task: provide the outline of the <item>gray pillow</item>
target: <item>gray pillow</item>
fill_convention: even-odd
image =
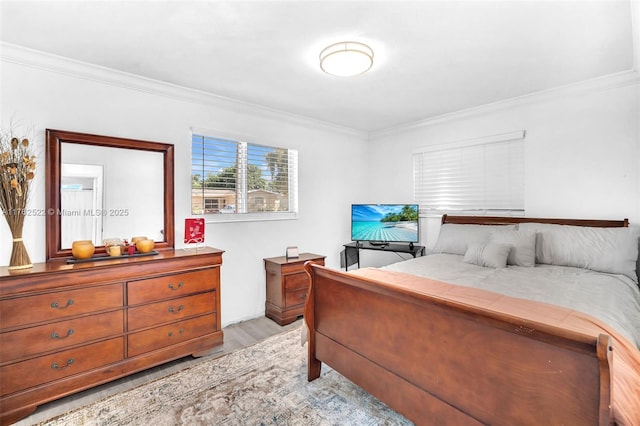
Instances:
[[[638,238],[639,228],[635,227],[606,228],[548,224],[524,223],[520,225],[520,230],[527,231],[533,231],[537,232],[536,247],[536,263],[540,263],[583,268],[601,272],[625,275],[637,283],[636,267],[638,259]]]
[[[464,262],[486,267],[489,267],[497,269],[506,267],[509,254],[511,249],[509,245],[493,243],[489,243],[485,244],[476,244],[470,245],[465,254],[463,260]]]
[[[463,224],[443,224],[440,228],[437,242],[431,253],[446,253],[464,255],[468,246],[487,242],[491,233],[501,230],[515,230],[518,225],[485,225]]]
[[[536,232],[518,231],[500,231],[491,234],[489,242],[507,245],[511,247],[507,260],[507,264],[512,265],[530,267],[535,266]]]

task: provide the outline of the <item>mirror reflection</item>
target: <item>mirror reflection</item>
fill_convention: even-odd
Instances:
[[[163,229],[164,225],[164,157],[162,153],[147,151],[71,143],[61,143],[61,185],[60,190],[61,218],[61,249],[71,248],[72,242],[76,240],[92,240],[96,246],[103,244],[104,239],[113,238],[129,239],[134,236],[143,235],[156,241],[164,241]]]

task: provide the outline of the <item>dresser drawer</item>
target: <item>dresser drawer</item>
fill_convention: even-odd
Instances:
[[[45,352],[62,349],[71,345],[75,345],[102,338],[122,334],[124,330],[124,317],[123,310],[53,323],[0,334],[0,359],[2,363],[17,359],[23,358]]]
[[[64,378],[102,366],[122,360],[124,355],[123,338],[121,337],[105,341],[21,362],[0,367],[0,375],[2,379],[0,383],[0,394],[4,395],[19,391],[37,385]]]
[[[128,336],[128,357],[136,356],[141,354],[172,345],[194,338],[218,331],[216,321],[216,316],[212,314],[199,317],[174,323],[148,330],[132,334]]]
[[[309,284],[309,278],[307,274],[303,272],[304,273],[298,273],[284,276],[285,286],[286,290],[294,290],[304,288],[308,288]]]
[[[67,317],[121,307],[123,306],[123,284],[113,284],[102,286],[54,292],[46,294],[4,300],[0,301],[0,323],[4,329],[47,321],[62,319]]]
[[[308,291],[308,288],[297,289],[299,290],[289,291],[286,292],[285,302],[285,306],[288,307],[304,304],[305,303]]]
[[[293,263],[282,264],[279,271],[283,274],[287,274],[299,272],[304,272],[304,263],[310,261],[316,264],[324,266],[324,257],[319,257],[317,258],[312,258],[297,262]]]
[[[167,301],[158,302],[129,309],[128,314],[128,330],[135,330],[160,324],[178,320],[202,314],[215,312],[216,308],[216,291],[209,292]]]
[[[219,286],[219,268],[208,269],[180,274],[176,274],[153,278],[128,282],[128,305],[134,305],[149,302],[164,300],[204,291],[211,290]]]

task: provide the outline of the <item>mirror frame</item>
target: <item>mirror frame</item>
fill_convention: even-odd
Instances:
[[[163,154],[164,176],[164,241],[155,243],[155,250],[173,249],[174,243],[174,146],[170,144],[115,137],[95,135],[68,131],[46,129],[46,164],[45,169],[46,213],[46,261],[72,257],[71,248],[62,249],[61,244],[61,215],[57,214],[61,210],[61,143],[71,143],[156,152]],[[104,246],[96,246],[96,254],[106,253]]]

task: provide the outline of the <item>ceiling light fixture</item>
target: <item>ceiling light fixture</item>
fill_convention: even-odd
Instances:
[[[345,41],[332,44],[321,51],[320,56],[320,66],[323,71],[334,76],[345,77],[353,76],[365,73],[372,67],[374,54],[372,49],[368,46],[362,43],[350,41]]]

